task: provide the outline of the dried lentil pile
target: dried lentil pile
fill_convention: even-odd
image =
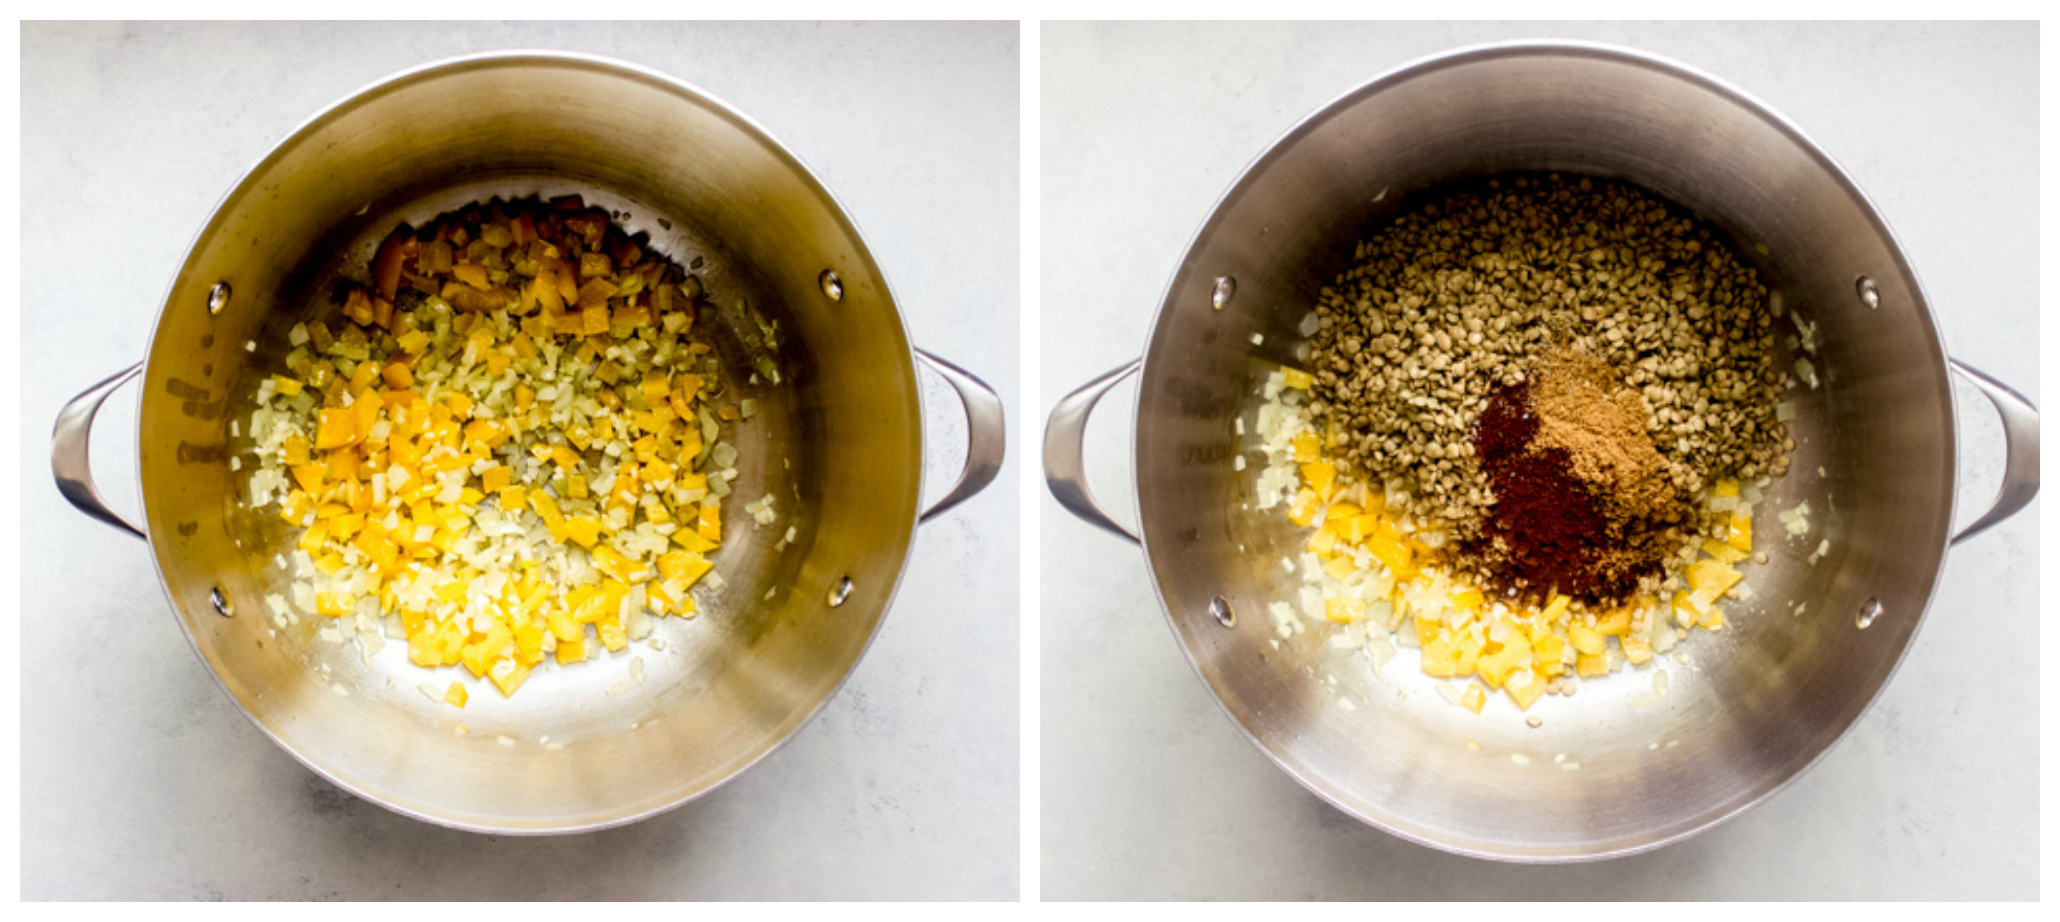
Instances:
[[[1785,427],[1774,417],[1780,384],[1767,290],[1711,229],[1642,189],[1601,179],[1519,175],[1475,184],[1400,217],[1357,248],[1354,266],[1320,294],[1312,355],[1316,419],[1346,437],[1338,451],[1358,471],[1409,480],[1418,512],[1462,547],[1501,548],[1490,569],[1516,556],[1541,560],[1596,539],[1658,548],[1664,530],[1689,524],[1690,499],[1719,477],[1780,476],[1786,472]],[[1589,413],[1618,430],[1641,427],[1656,459],[1621,438],[1614,457],[1576,459],[1564,442],[1582,433],[1528,422],[1491,452],[1476,430],[1496,393],[1529,403],[1547,370],[1575,370],[1543,389],[1567,400],[1567,381],[1592,389]],[[1553,476],[1587,484],[1586,522],[1561,534],[1526,532],[1539,522],[1496,509],[1499,493],[1486,468],[1493,453],[1506,474],[1542,483]],[[1635,576],[1655,572],[1658,556],[1641,552],[1576,579],[1589,598],[1618,597]]]

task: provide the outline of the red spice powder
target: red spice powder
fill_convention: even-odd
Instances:
[[[1472,439],[1477,461],[1495,496],[1473,551],[1489,561],[1490,585],[1500,593],[1539,601],[1552,590],[1593,603],[1622,598],[1635,590],[1639,568],[1626,568],[1607,551],[1611,540],[1610,527],[1599,502],[1574,473],[1571,456],[1562,448],[1538,448],[1534,442],[1539,426],[1525,385],[1498,388],[1476,422]]]

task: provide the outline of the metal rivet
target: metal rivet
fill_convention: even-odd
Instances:
[[[234,611],[233,605],[224,592],[218,586],[211,589],[210,602],[218,614],[224,617],[233,617]]]
[[[841,279],[834,270],[825,269],[819,276],[819,284],[826,297],[833,302],[841,301],[843,290]]]
[[[847,575],[840,578],[829,594],[827,603],[832,607],[838,607],[845,603],[853,591],[853,582]]]
[[[231,293],[231,287],[225,280],[217,283],[211,288],[208,298],[207,304],[211,315],[221,313],[228,305]]]
[[[1231,628],[1235,626],[1236,621],[1234,612],[1227,601],[1219,596],[1213,598],[1208,607],[1209,612],[1220,625],[1227,628]]]
[[[1883,607],[1878,598],[1870,597],[1859,610],[1855,620],[1856,627],[1863,630],[1869,627],[1882,613]]]
[[[1877,284],[1870,277],[1863,275],[1857,277],[1855,282],[1856,292],[1861,302],[1871,309],[1878,309],[1880,302],[1880,295]]]
[[[1233,276],[1226,275],[1220,277],[1215,280],[1212,296],[1212,304],[1215,309],[1220,310],[1224,308],[1235,295],[1236,287],[1236,281]]]

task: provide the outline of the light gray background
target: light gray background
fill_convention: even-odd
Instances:
[[[1042,890],[1045,898],[1677,899],[1682,898],[2036,897],[2038,814],[2037,506],[1952,552],[1924,627],[1890,687],[1823,763],[1774,800],[1698,838],[1639,857],[1572,867],[1511,867],[1434,852],[1361,825],[1307,793],[1243,738],[1187,664],[1164,621],[1140,552],[1075,520],[1046,496],[1042,506]],[[1952,354],[2037,398],[2037,27],[2033,25],[1393,24],[1044,25],[1042,35],[1042,412],[1073,387],[1140,354],[1162,290],[1195,230],[1240,170],[1298,120],[1369,77],[1417,57],[1468,43],[1526,37],[1581,38],[1627,44],[1679,59],[1735,83],[1795,121],[1850,172],[1891,222],[1923,280]],[[1089,430],[1089,478],[1120,521],[1135,521],[1128,457],[1134,384],[1114,391]],[[2000,483],[2000,431],[1979,392],[1958,385],[1963,452],[1959,522],[1971,521]]]
[[[70,511],[50,484],[46,459],[50,425],[64,399],[142,356],[165,287],[214,204],[269,147],[323,107],[392,72],[456,54],[513,47],[566,49],[621,57],[694,82],[752,116],[813,168],[853,214],[894,286],[914,341],[987,379],[1016,415],[1017,343],[1018,310],[1018,28],[1014,25],[317,24],[143,26],[26,24],[22,25],[23,353],[22,893],[29,898],[1014,898],[1018,871],[1018,493],[1013,459],[986,493],[921,530],[895,606],[847,685],[788,745],[726,787],[682,809],[624,829],[566,839],[495,839],[433,828],[342,794],[271,745],[239,712],[192,653],[156,581],[145,546]],[[134,510],[134,394],[124,392],[103,413],[96,465],[116,508]],[[926,472],[926,496],[940,496],[963,456],[963,422],[948,389],[928,381],[926,420],[938,429]]]

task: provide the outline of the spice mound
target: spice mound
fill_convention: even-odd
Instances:
[[[288,558],[290,595],[266,597],[277,628],[314,618],[324,639],[357,643],[368,663],[387,637],[406,641],[409,660],[428,669],[459,666],[510,696],[547,657],[566,667],[646,638],[657,616],[693,617],[695,584],[720,585],[713,558],[724,538],[721,503],[737,476],[738,454],[721,432],[754,416],[752,402],[723,400],[722,366],[695,326],[705,298],[700,281],[576,198],[476,205],[442,216],[422,231],[402,226],[381,244],[367,282],[345,282],[290,332],[283,366],[259,384],[249,430],[260,462],[247,481],[252,507],[270,508],[301,531]],[[463,682],[441,692],[425,684],[424,693],[462,708],[469,697]],[[771,495],[750,505],[756,522],[771,524]]]
[[[1662,561],[1680,541],[1669,531],[1685,522],[1691,498],[1644,430],[1647,413],[1637,392],[1612,385],[1600,364],[1576,357],[1547,363],[1524,383],[1497,388],[1475,424],[1472,445],[1477,464],[1493,495],[1478,537],[1461,547],[1463,560],[1480,580],[1508,597],[1527,596],[1535,603],[1554,590],[1592,604],[1629,597],[1641,583],[1660,576]]]
[[[1791,448],[1777,396],[1789,377],[1777,369],[1773,323],[1780,304],[1714,228],[1640,188],[1617,182],[1555,175],[1502,176],[1460,188],[1401,215],[1357,247],[1353,265],[1321,292],[1308,323],[1307,369],[1285,368],[1265,381],[1254,433],[1267,461],[1254,480],[1255,509],[1282,508],[1293,522],[1313,529],[1301,559],[1282,562],[1303,577],[1299,598],[1272,606],[1282,640],[1301,630],[1300,618],[1342,626],[1345,647],[1364,645],[1378,667],[1400,646],[1420,648],[1425,673],[1481,684],[1446,688],[1455,702],[1480,711],[1487,691],[1506,690],[1521,709],[1548,693],[1572,694],[1573,680],[1649,663],[1693,628],[1722,629],[1719,600],[1746,596],[1738,564],[1752,555],[1751,513],[1761,488],[1786,472]]]

